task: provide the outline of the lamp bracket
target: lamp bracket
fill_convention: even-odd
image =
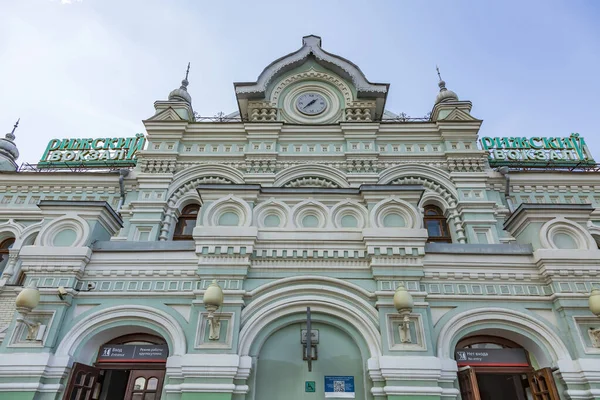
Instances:
[[[26,340],[31,341],[42,341],[45,332],[46,326],[41,324],[42,323],[29,320],[24,317],[20,317],[16,319],[17,323],[23,323],[27,328],[28,333],[26,339]]]

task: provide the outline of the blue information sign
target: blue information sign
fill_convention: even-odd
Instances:
[[[355,398],[354,376],[325,376],[324,380],[325,396],[327,398]]]

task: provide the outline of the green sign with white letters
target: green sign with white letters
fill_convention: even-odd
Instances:
[[[54,139],[50,140],[42,157],[38,163],[38,167],[50,167],[54,168],[79,166],[84,167],[120,167],[135,166],[137,159],[137,152],[144,149],[145,139],[144,134],[140,133],[134,137],[122,138],[98,138]]]
[[[482,149],[489,152],[489,160],[490,166],[495,166],[510,165],[516,163],[520,163],[533,166],[543,166],[551,164],[568,165],[595,164],[595,162],[589,153],[584,139],[577,133],[573,133],[568,137],[483,137],[481,140]]]

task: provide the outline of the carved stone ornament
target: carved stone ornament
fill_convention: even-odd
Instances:
[[[600,328],[593,328],[589,327],[588,333],[592,342],[593,347],[598,348],[600,348]]]

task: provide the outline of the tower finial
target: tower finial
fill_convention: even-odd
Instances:
[[[188,64],[185,77],[182,81],[181,89],[186,90],[189,83],[188,78],[190,67],[190,62],[188,62]]]
[[[439,81],[442,81],[442,79],[439,68],[436,64],[436,68],[439,79]]]
[[[9,133],[5,135],[6,139],[13,141],[15,140],[15,136],[14,133],[16,130],[20,121],[20,118],[19,118],[14,125],[12,131]]]
[[[458,101],[458,97],[455,92],[451,91],[446,88],[446,82],[442,79],[440,71],[438,66],[436,64],[436,69],[438,76],[439,80],[438,85],[440,90],[436,98],[436,104],[446,101]]]

